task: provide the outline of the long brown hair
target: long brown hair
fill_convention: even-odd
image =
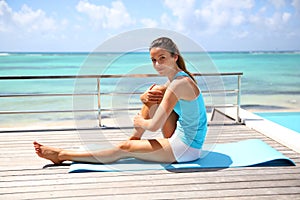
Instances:
[[[177,46],[170,38],[165,37],[162,37],[155,39],[151,44],[149,48],[150,51],[153,48],[161,48],[166,50],[171,53],[172,57],[173,56],[177,55],[178,57],[176,63],[180,69],[186,73],[191,77],[194,82],[196,82],[196,81],[191,73],[187,70],[184,59],[183,58],[181,55]]]

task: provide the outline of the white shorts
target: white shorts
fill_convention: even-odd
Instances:
[[[199,159],[201,155],[201,149],[197,149],[189,146],[187,145],[174,133],[172,137],[168,139],[172,150],[175,158],[178,163],[185,162],[193,161]]]

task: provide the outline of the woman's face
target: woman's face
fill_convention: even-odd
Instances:
[[[155,47],[150,50],[150,54],[153,66],[157,72],[161,75],[168,75],[171,69],[173,71],[177,66],[176,62],[178,58],[178,55],[172,56],[170,52],[166,51],[166,50],[161,48]]]

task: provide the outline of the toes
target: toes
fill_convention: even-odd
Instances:
[[[33,143],[35,150],[36,153],[39,154],[41,153],[41,148],[40,148],[42,145],[35,141]]]
[[[59,160],[58,157],[59,150],[54,148],[49,147],[41,145],[41,144],[35,141],[33,143],[35,151],[35,152],[39,157],[44,158],[51,161],[55,164],[60,164],[63,162]]]
[[[42,146],[42,145],[35,141],[33,142],[34,146]]]
[[[42,145],[35,141],[33,143],[34,147],[37,151],[38,148],[39,150]]]

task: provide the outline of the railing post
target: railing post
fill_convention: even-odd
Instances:
[[[236,122],[239,122],[237,123],[241,122],[240,114],[240,110],[241,94],[241,75],[238,75],[238,88],[237,103],[237,111]]]
[[[98,119],[99,127],[103,126],[101,124],[101,107],[100,92],[100,80],[101,79],[97,78],[97,99],[98,103],[97,101],[98,107]]]

